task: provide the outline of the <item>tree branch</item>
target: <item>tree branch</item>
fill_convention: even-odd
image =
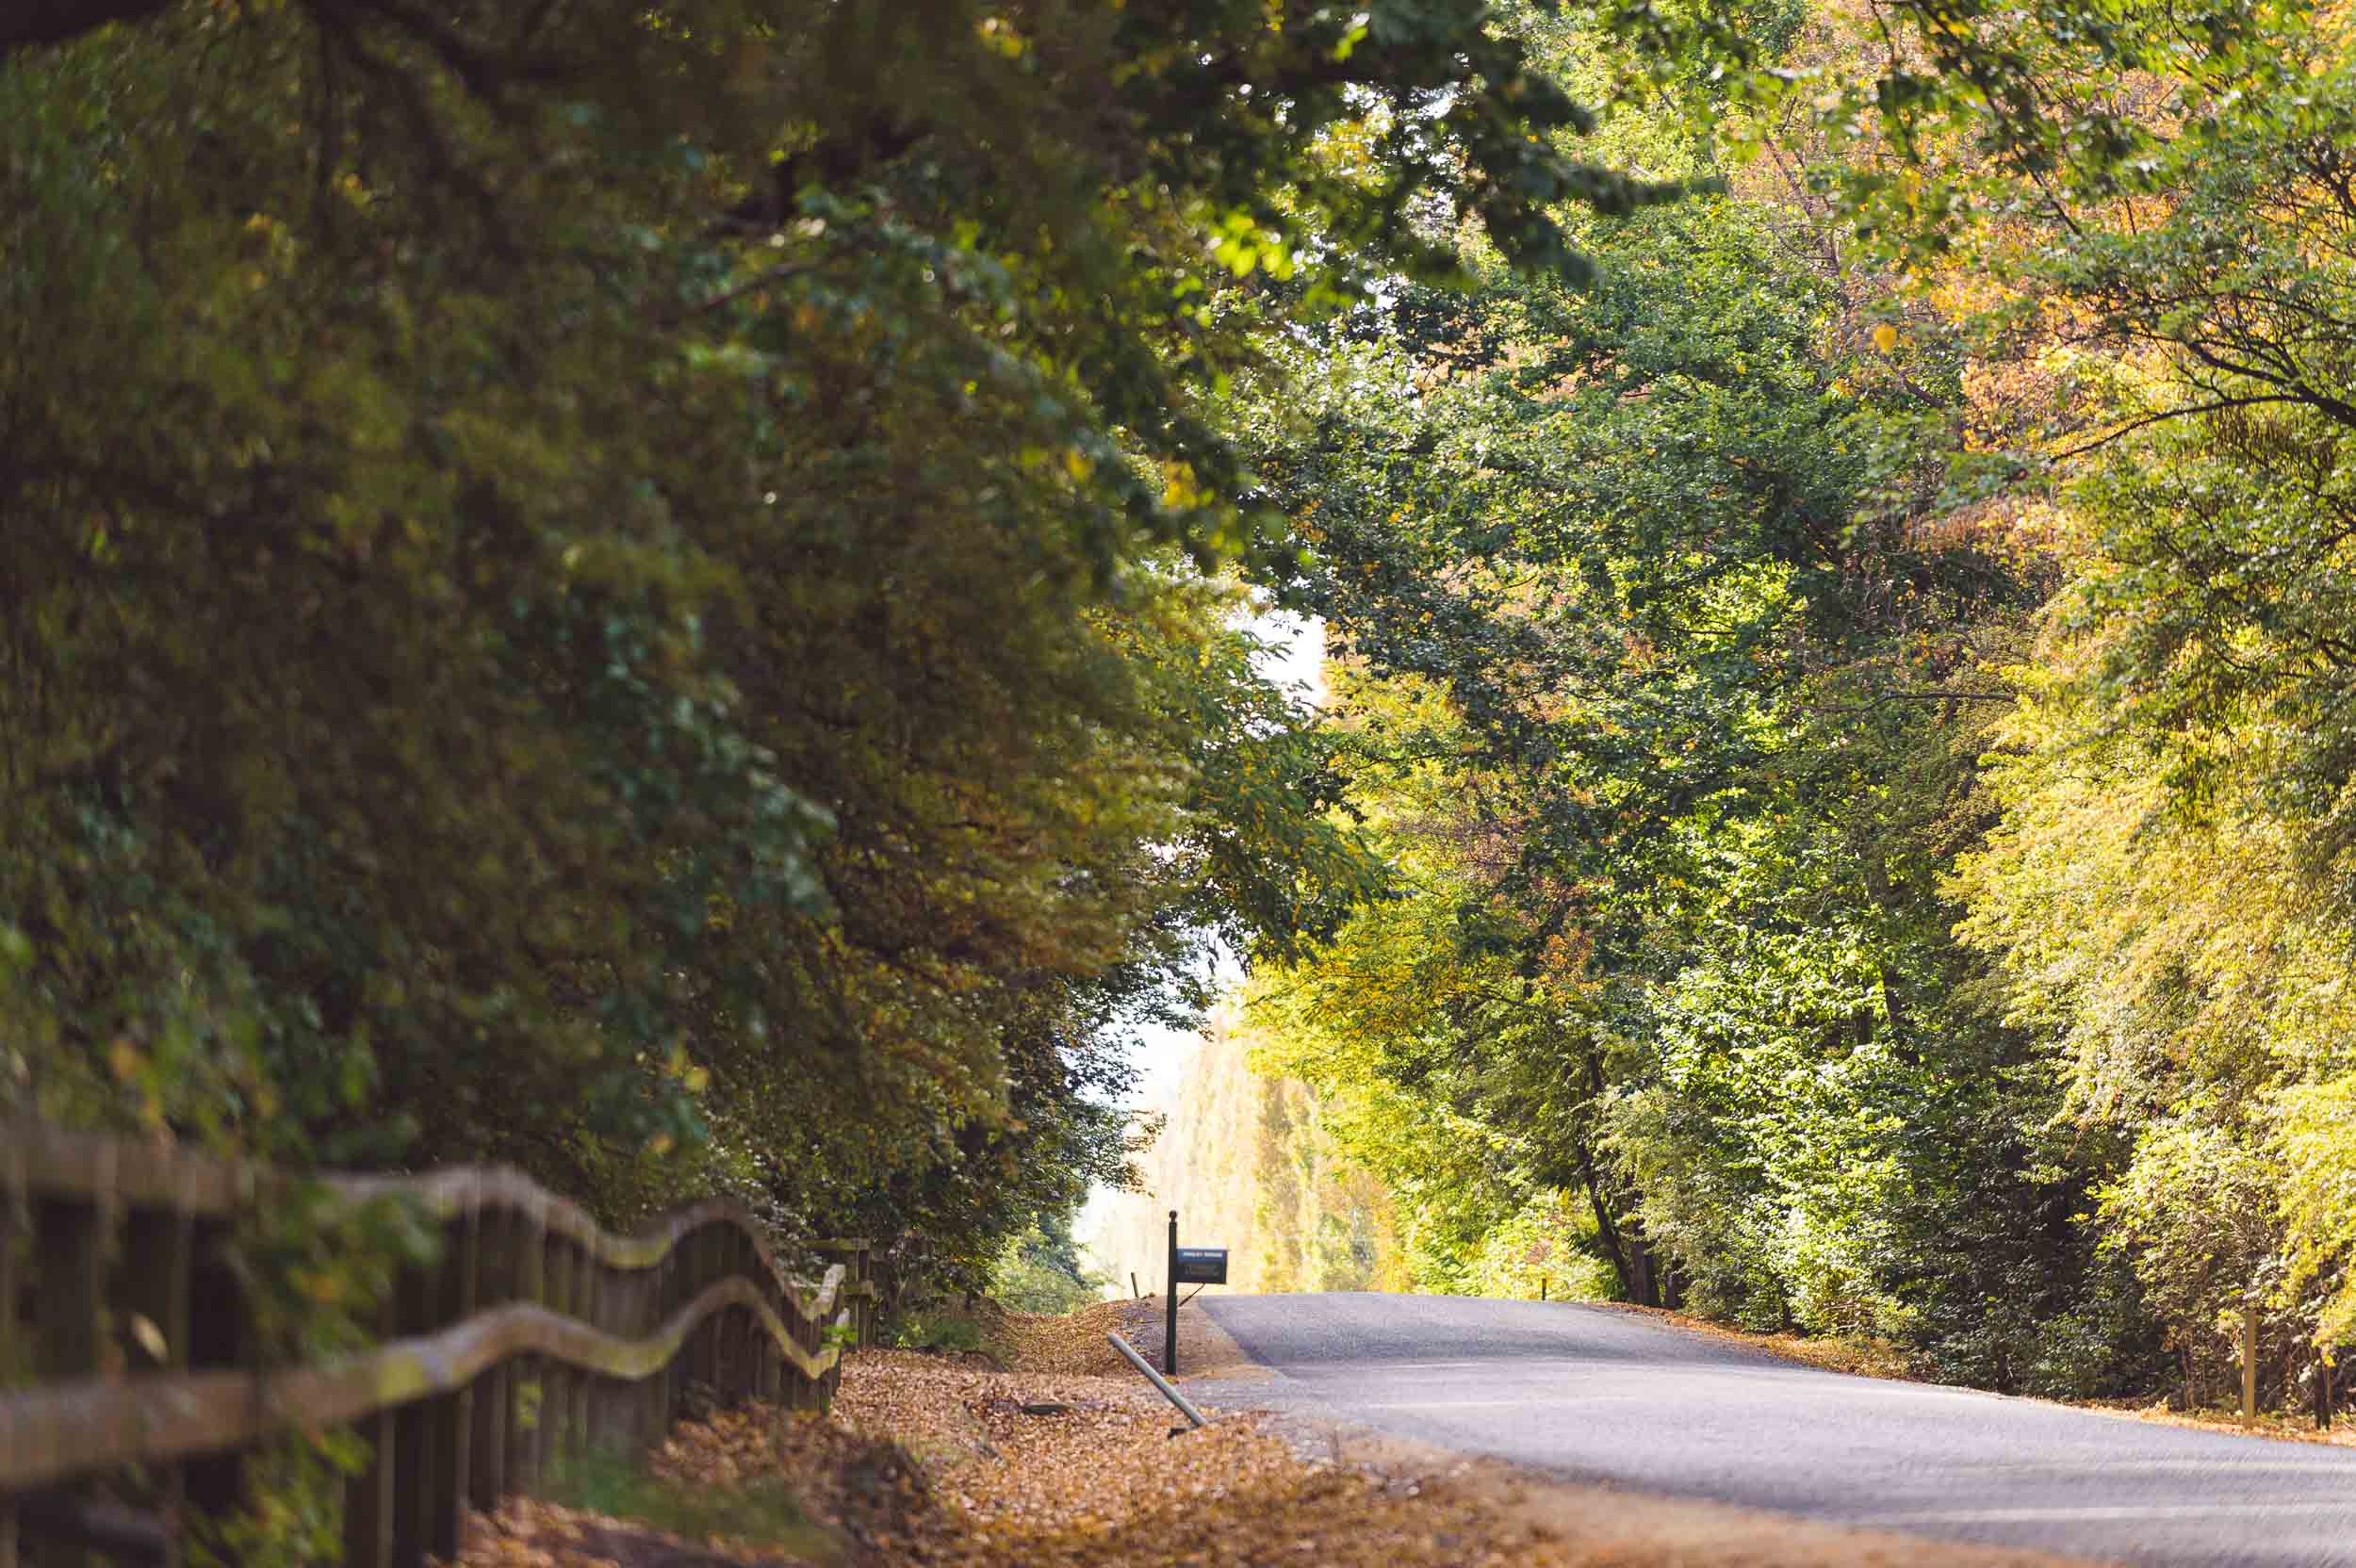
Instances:
[[[1883,692],[1857,704],[1803,704],[1805,710],[1819,713],[1854,715],[1869,712],[1886,703],[1896,701],[1920,701],[1941,702],[1952,701],[2008,704],[2018,700],[2013,694],[1939,689]]]
[[[2158,411],[2135,418],[2099,437],[2053,454],[2053,460],[2058,461],[2086,454],[2149,426],[2166,421],[2245,407],[2280,403],[2298,403],[2313,407],[2312,400],[2290,392],[2226,398]]]

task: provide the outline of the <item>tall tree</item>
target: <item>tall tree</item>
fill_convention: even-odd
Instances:
[[[296,1160],[513,1159],[615,1210],[718,1179],[767,1196],[782,1219],[956,1222],[979,1260],[1040,1198],[1120,1163],[1102,1115],[1109,1041],[1207,930],[1280,946],[1336,920],[1373,872],[1318,813],[1327,787],[1304,717],[1255,678],[1202,565],[1284,553],[1202,401],[1284,328],[1361,297],[1372,278],[1453,267],[1411,214],[1455,209],[1529,265],[1568,264],[1557,201],[1623,208],[1670,192],[1576,157],[1584,115],[1466,0],[1375,7],[707,3],[664,8],[312,0],[286,6],[54,4],[14,13],[0,39],[0,987],[8,1102],[80,1122],[166,1126]]]

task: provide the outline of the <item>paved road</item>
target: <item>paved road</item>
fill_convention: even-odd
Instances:
[[[2356,1451],[2177,1429],[1970,1391],[1857,1378],[1794,1365],[1634,1315],[1579,1305],[1369,1294],[1205,1297],[1209,1315],[1277,1379],[1190,1388],[1212,1401],[1346,1419],[1404,1437],[1543,1468],[1562,1477],[1763,1508],[1825,1521],[2020,1545],[2147,1564],[2356,1565]]]

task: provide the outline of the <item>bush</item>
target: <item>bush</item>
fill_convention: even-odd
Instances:
[[[908,1313],[892,1324],[887,1337],[897,1348],[935,1352],[976,1352],[984,1350],[986,1335],[981,1324],[975,1317],[951,1313]]]
[[[990,1295],[1003,1305],[1016,1312],[1062,1315],[1103,1298],[1107,1282],[1081,1266],[1071,1241],[1068,1222],[1054,1235],[1036,1224],[1010,1241],[992,1268]]]

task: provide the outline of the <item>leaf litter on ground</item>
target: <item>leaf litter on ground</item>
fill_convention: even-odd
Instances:
[[[1137,1303],[1121,1301],[1050,1320],[1003,1313],[988,1339],[1009,1370],[904,1349],[852,1354],[831,1413],[821,1415],[750,1405],[681,1425],[648,1460],[651,1476],[673,1488],[706,1493],[783,1479],[821,1540],[761,1541],[714,1534],[695,1540],[526,1500],[477,1523],[461,1562],[467,1568],[686,1568],[753,1563],[887,1568],[1210,1568],[1219,1565],[1330,1565],[1335,1568],[1601,1568],[1606,1564],[2023,1563],[2047,1560],[2022,1554],[1858,1536],[1751,1515],[1710,1520],[1688,1506],[1612,1494],[1552,1512],[1523,1507],[1523,1483],[1468,1462],[1350,1463],[1315,1454],[1262,1413],[1224,1414],[1209,1428],[1172,1435],[1175,1413],[1103,1343],[1106,1324],[1137,1330]]]

